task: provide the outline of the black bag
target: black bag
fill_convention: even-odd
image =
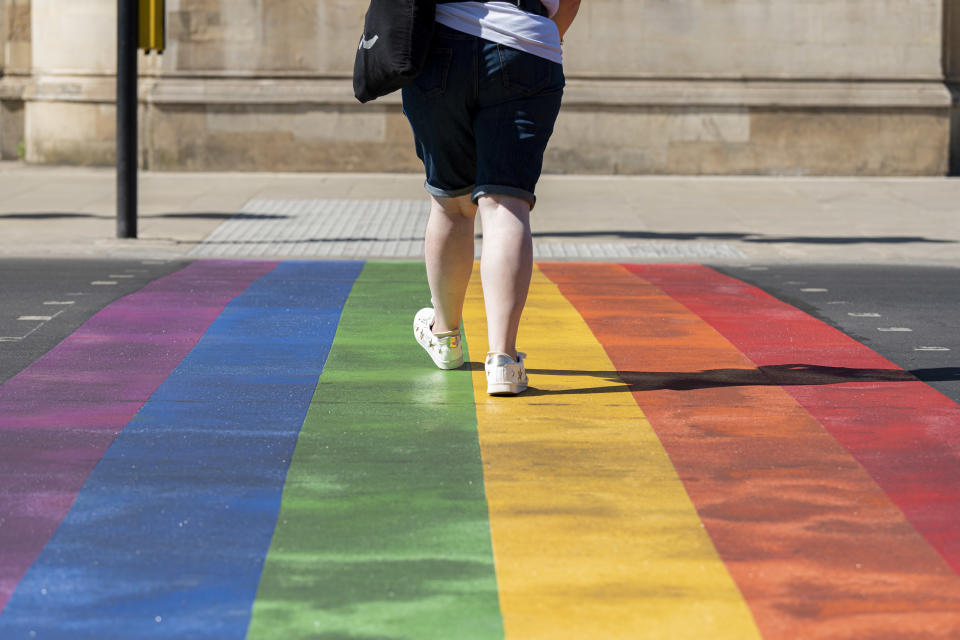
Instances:
[[[416,77],[424,66],[433,34],[437,0],[371,0],[365,19],[364,33],[361,38],[355,60],[353,81],[355,96],[362,104],[400,89]]]

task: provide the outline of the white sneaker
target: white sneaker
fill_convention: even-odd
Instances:
[[[430,308],[423,308],[416,314],[413,324],[414,335],[417,341],[427,352],[439,368],[447,370],[459,368],[464,363],[461,340],[460,329],[435,335],[431,330],[434,320],[434,310]]]
[[[487,394],[492,395],[517,395],[528,389],[528,381],[523,362],[526,354],[518,352],[518,359],[514,360],[506,354],[497,352],[491,352],[486,355],[485,368],[487,383]]]

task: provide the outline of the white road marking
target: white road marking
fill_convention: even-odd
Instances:
[[[846,301],[831,301],[826,304],[831,305],[837,305],[848,304],[848,302]]]
[[[49,321],[64,313],[60,311],[52,316],[22,316],[17,319],[20,320],[35,321],[39,323],[28,332],[22,336],[16,337],[12,336],[0,337],[0,342],[9,342],[20,341],[25,339],[45,325]]]
[[[112,274],[107,277],[112,278],[121,279],[130,278],[134,278],[135,276],[131,274]]]
[[[858,312],[848,312],[848,316],[854,317],[873,318],[877,318],[882,317],[880,313],[866,312],[862,313]]]
[[[80,292],[70,292],[65,295],[74,296],[80,296],[87,295],[86,293]]]
[[[803,285],[807,283],[804,281],[788,281],[783,284],[790,285]]]
[[[897,327],[888,327],[884,328],[877,328],[878,331],[885,332],[912,332],[913,330],[909,328]]]
[[[802,288],[801,291],[804,292],[828,292],[829,290],[825,288]]]
[[[94,281],[89,284],[96,286],[103,286],[114,285],[119,284],[115,281]]]
[[[918,351],[924,351],[941,352],[950,351],[950,348],[942,347],[918,347],[913,350]]]
[[[46,301],[42,304],[49,306],[62,306],[71,305],[75,304],[75,301]]]

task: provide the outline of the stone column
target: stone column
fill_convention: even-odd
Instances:
[[[28,84],[31,65],[31,0],[0,0],[0,159],[15,159],[19,157],[21,144],[25,137],[24,128],[24,93]]]
[[[27,96],[26,157],[28,162],[63,164],[110,164],[114,161],[115,148],[116,0],[32,0],[33,62],[32,85]]]

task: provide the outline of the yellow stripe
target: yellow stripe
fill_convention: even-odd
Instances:
[[[520,333],[519,349],[528,352],[527,366],[533,391],[517,398],[487,397],[482,360],[488,346],[478,268],[468,291],[464,322],[472,359],[482,364],[474,373],[474,387],[500,599],[507,637],[520,639],[601,638],[760,638],[750,612],[712,544],[667,455],[633,397],[614,373],[612,364],[582,318],[537,268]]]

